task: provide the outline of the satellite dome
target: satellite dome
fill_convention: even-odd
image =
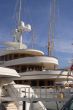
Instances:
[[[23,21],[21,21],[20,26],[25,27],[25,25]]]
[[[29,24],[27,24],[26,27],[28,31],[31,31],[31,25]]]
[[[19,26],[18,29],[23,30],[25,26],[24,22],[22,21],[21,21]]]

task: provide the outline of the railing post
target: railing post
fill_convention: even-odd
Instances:
[[[41,97],[41,87],[39,88],[40,92],[40,99]]]
[[[28,87],[28,96],[30,99],[30,87]]]
[[[45,92],[45,98],[47,98],[47,86],[46,85],[45,90],[46,94]]]

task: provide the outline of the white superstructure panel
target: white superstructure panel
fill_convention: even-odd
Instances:
[[[17,70],[7,68],[1,67],[0,68],[0,77],[4,77],[2,78],[6,77],[4,78],[9,77],[19,77],[19,74],[15,71]]]
[[[42,63],[47,66],[49,64],[53,64],[58,65],[58,59],[57,59],[53,57],[49,57],[45,56],[47,57],[43,56],[39,57],[40,56],[36,57],[28,57],[16,59],[8,61],[5,61],[3,65],[4,66],[18,65],[23,64],[41,64]]]
[[[13,49],[15,50],[11,49],[13,50],[3,50],[0,52],[0,56],[6,55],[9,54],[22,53],[32,55],[37,55],[35,56],[40,55],[44,55],[44,53],[42,51],[33,49]]]
[[[68,71],[63,70],[65,71],[61,70],[46,70],[42,71],[33,71],[29,72],[19,73],[21,77],[16,79],[23,80],[28,80],[32,79],[30,80],[35,79],[35,80],[38,79],[54,79],[56,81],[63,81],[72,80],[73,82],[73,76],[71,71],[69,76],[68,73]]]
[[[22,50],[23,49],[26,49],[28,47],[24,44],[21,44],[17,42],[5,42],[4,44],[9,47],[6,49],[9,50],[16,49],[14,50],[19,49],[20,46]]]

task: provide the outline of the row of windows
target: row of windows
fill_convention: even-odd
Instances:
[[[32,57],[34,55],[24,54],[10,54],[8,55],[0,56],[0,61],[6,61],[15,59],[19,58],[28,57]]]
[[[34,65],[16,65],[11,67],[9,67],[14,69],[19,73],[29,71],[42,71],[43,67],[42,66]]]
[[[54,85],[54,81],[52,80],[18,80],[14,82],[17,84],[23,84],[33,86],[38,86],[36,87],[41,86],[53,86]]]

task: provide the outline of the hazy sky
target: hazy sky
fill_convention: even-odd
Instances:
[[[54,43],[55,41],[54,53],[55,57],[59,58],[60,67],[64,67],[68,66],[72,58],[73,54],[73,45],[72,47],[73,39],[73,0],[56,0],[56,17],[55,26]],[[34,40],[35,43],[34,48],[42,50],[47,54],[47,46],[48,40],[49,22],[49,16],[50,2],[53,0],[22,0],[22,10],[21,17],[23,21],[27,24],[27,23],[31,24],[35,39]],[[17,20],[18,10],[18,5],[17,5],[19,0],[0,0],[0,42],[5,41],[12,40],[12,36],[16,26]],[[28,47],[32,45],[31,44],[32,32],[28,33],[23,34],[23,40],[27,45],[28,43]]]

